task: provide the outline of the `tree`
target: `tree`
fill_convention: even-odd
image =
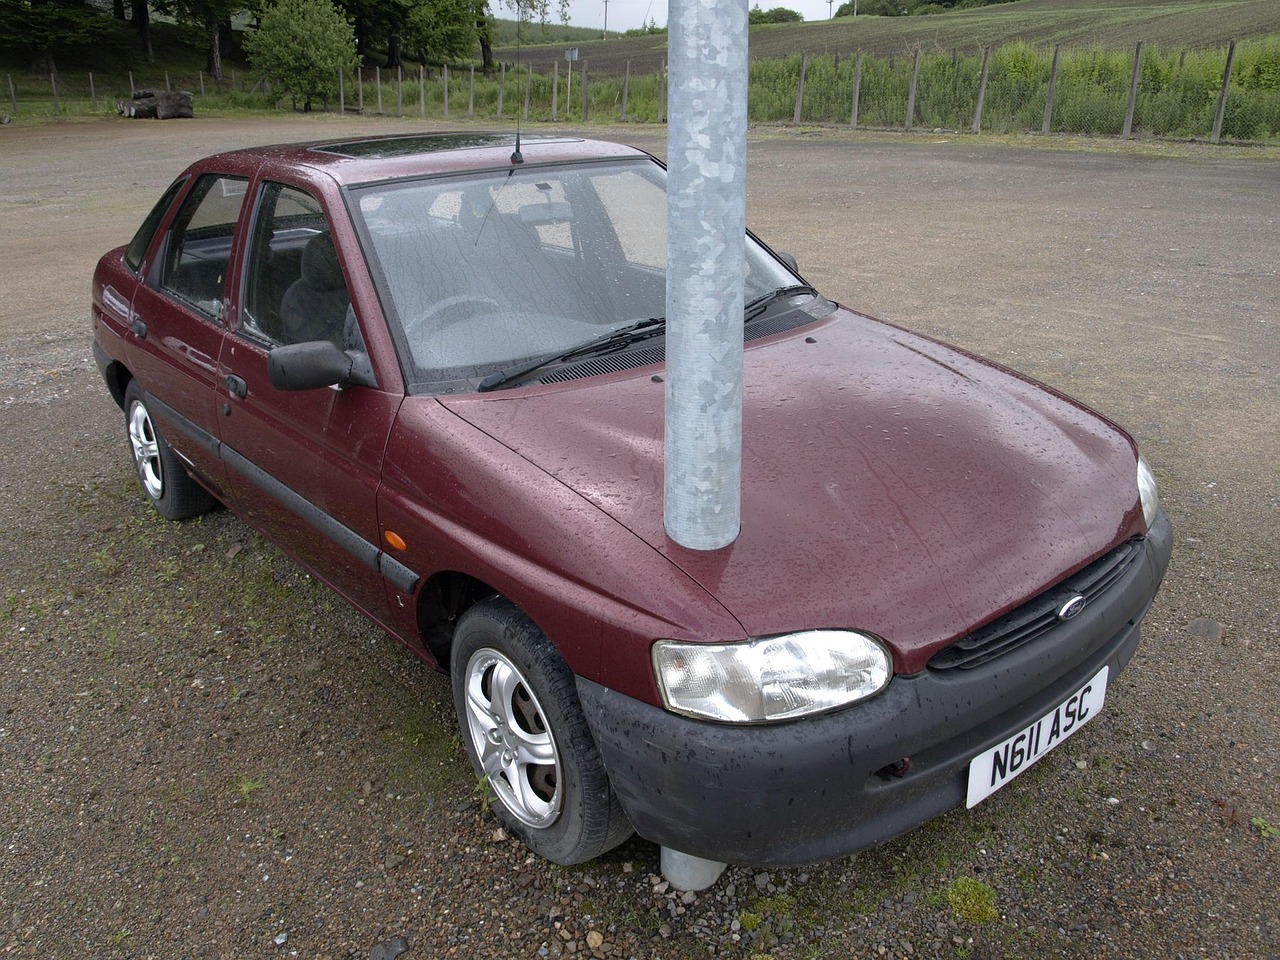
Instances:
[[[310,110],[314,101],[323,101],[337,94],[337,71],[352,69],[357,65],[354,30],[351,23],[327,0],[276,0],[263,10],[257,30],[246,38],[244,46],[253,66],[293,98],[295,107],[302,100],[304,110]]]
[[[208,42],[208,53],[207,64],[208,70],[215,80],[222,80],[222,63],[221,25],[230,18],[231,14],[245,5],[243,0],[151,0],[157,10],[173,17],[180,22],[193,25],[203,30]]]
[[[465,54],[472,50],[479,38],[473,0],[434,0],[428,3],[420,3],[410,11],[404,27],[405,44],[413,51],[420,62],[430,59],[444,59]]]
[[[115,32],[114,21],[80,0],[0,0],[0,46],[25,47],[31,54],[33,72],[46,79],[57,75],[54,53],[56,48],[84,46],[113,37]]]
[[[749,23],[753,25],[757,24],[778,23],[789,23],[802,22],[804,18],[799,12],[785,7],[776,7],[766,11],[762,11],[757,3],[749,10]]]

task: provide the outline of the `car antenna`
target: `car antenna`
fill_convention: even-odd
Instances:
[[[521,110],[517,107],[517,124],[515,148],[510,158],[512,165],[518,165],[524,162],[521,150]],[[516,0],[517,12],[517,77],[521,63],[521,27],[523,19],[523,6],[520,0]]]

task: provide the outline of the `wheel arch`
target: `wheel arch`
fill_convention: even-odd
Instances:
[[[134,378],[130,370],[121,362],[113,360],[101,369],[101,373],[106,386],[115,403],[123,410],[125,405],[125,395],[129,384]]]
[[[434,573],[426,580],[418,594],[417,605],[417,618],[418,628],[424,645],[435,659],[439,668],[447,672],[449,668],[454,629],[460,616],[478,602],[490,596],[500,596],[514,603],[512,599],[475,576],[455,570],[447,570]]]

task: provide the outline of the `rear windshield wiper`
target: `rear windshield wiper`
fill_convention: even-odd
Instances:
[[[799,284],[780,287],[747,303],[744,309],[744,323],[749,322],[764,313],[770,304],[787,297],[803,294],[817,295],[817,291],[811,286],[807,284]]]
[[[614,330],[573,347],[566,351],[539,357],[513,367],[496,371],[484,377],[477,386],[478,392],[487,392],[521,379],[541,368],[594,353],[618,349],[659,334],[665,325],[665,317],[655,317],[641,320]]]

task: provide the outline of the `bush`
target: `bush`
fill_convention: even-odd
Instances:
[[[326,102],[337,95],[337,74],[357,66],[353,27],[328,0],[275,0],[262,13],[258,30],[247,37],[244,45],[251,62],[272,84],[291,96],[296,107],[301,100],[304,110],[310,110],[314,101]]]

